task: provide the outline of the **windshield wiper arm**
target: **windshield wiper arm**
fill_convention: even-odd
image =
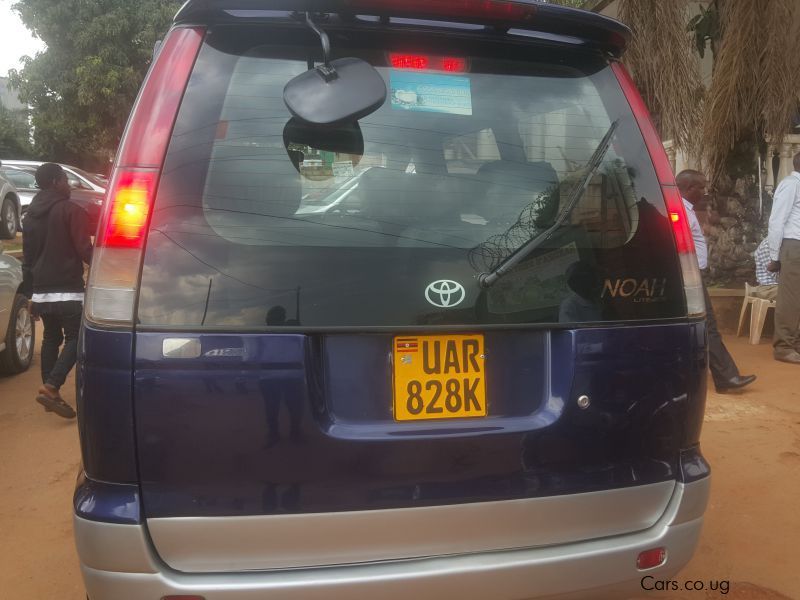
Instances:
[[[490,272],[479,275],[478,279],[479,285],[483,288],[488,288],[511,270],[544,242],[550,238],[553,233],[563,225],[583,195],[591,179],[602,163],[618,124],[616,119],[610,126],[586,166],[586,171],[581,181],[574,188],[566,204],[557,217],[555,223],[549,228],[527,242],[502,261]]]

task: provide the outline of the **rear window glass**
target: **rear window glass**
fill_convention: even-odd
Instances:
[[[359,122],[361,144],[331,136],[299,135],[281,96],[286,82],[304,71],[320,51],[304,33],[220,27],[209,35],[194,70],[173,134],[151,224],[141,282],[138,318],[142,326],[201,327],[352,327],[606,322],[685,316],[681,276],[661,194],[637,126],[608,66],[596,58],[514,48],[499,50],[472,45],[463,51],[415,36],[415,54],[408,54],[401,38],[386,37],[379,47],[355,35],[332,36],[337,56],[357,56],[373,64],[387,83],[385,105]],[[530,255],[488,289],[478,281],[547,229],[554,230]],[[613,123],[616,128],[606,152],[571,211],[566,209],[587,176],[587,166]]]

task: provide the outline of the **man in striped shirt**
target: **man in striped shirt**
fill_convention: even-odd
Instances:
[[[754,253],[756,278],[758,285],[754,290],[753,295],[758,298],[769,300],[775,300],[778,292],[778,278],[777,273],[769,271],[768,267],[771,260],[768,239],[765,238],[759,245]]]

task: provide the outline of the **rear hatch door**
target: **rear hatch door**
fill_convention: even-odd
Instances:
[[[292,140],[291,116],[282,102],[282,87],[317,55],[315,36],[304,28],[217,26],[209,30],[180,109],[153,210],[138,298],[135,386],[136,428],[144,514],[155,548],[166,563],[180,571],[218,571],[336,564],[547,545],[643,530],[658,521],[674,490],[683,419],[696,377],[691,357],[699,342],[686,317],[681,275],[663,199],[634,117],[609,67],[599,55],[552,50],[546,56],[527,46],[506,47],[496,41],[468,45],[441,35],[418,35],[412,55],[403,33],[332,33],[334,56],[358,56],[374,64],[390,89],[385,105],[359,123],[363,147]],[[556,220],[604,135],[617,122],[611,145],[564,225],[509,274],[487,290],[477,280]]]

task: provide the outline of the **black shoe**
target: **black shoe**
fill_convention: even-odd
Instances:
[[[746,376],[737,376],[720,384],[716,384],[716,391],[719,393],[723,393],[731,390],[740,389],[750,384],[756,380],[756,375],[748,375]]]
[[[44,407],[47,412],[53,412],[62,417],[68,419],[74,419],[76,414],[72,407],[59,397],[54,398],[44,394],[41,394],[36,396],[36,401]]]

